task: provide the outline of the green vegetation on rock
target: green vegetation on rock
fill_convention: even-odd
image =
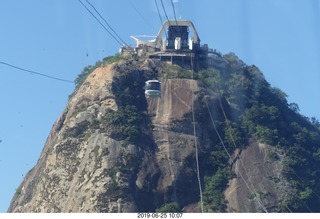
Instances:
[[[175,202],[170,202],[172,203],[167,203],[161,206],[160,208],[156,209],[156,212],[163,213],[170,213],[181,212],[181,210],[179,204]]]
[[[236,128],[231,136],[237,136],[239,142],[253,137],[258,139],[260,142],[275,146],[285,152],[284,162],[285,166],[283,173],[294,189],[294,193],[287,202],[287,208],[299,212],[319,211],[320,201],[320,185],[316,179],[320,177],[320,172],[318,168],[320,164],[319,156],[320,146],[320,134],[318,122],[315,118],[311,119],[307,118],[300,114],[298,105],[294,103],[289,104],[287,101],[287,96],[284,92],[277,88],[271,87],[265,80],[263,75],[257,67],[253,66],[247,66],[233,54],[229,54],[224,56],[228,61],[230,65],[231,69],[206,69],[199,72],[198,79],[220,95],[220,99],[226,99],[227,101],[225,108],[228,119],[230,119]],[[225,124],[226,128],[222,134],[225,138],[227,146],[231,144],[230,137],[227,132],[229,124]],[[207,180],[211,178],[205,178],[205,197],[215,193],[207,192],[211,185]],[[269,153],[268,158],[273,161],[278,159],[277,153]],[[210,205],[212,210],[221,210],[214,205]],[[220,203],[211,197],[211,202]],[[278,211],[288,211],[280,207]],[[219,206],[224,206],[221,202]]]
[[[152,142],[150,135],[152,126],[146,112],[147,104],[144,95],[143,87],[146,80],[153,79],[159,72],[164,79],[181,78],[190,79],[192,74],[194,79],[198,81],[202,88],[195,103],[195,119],[200,130],[206,130],[198,136],[201,149],[199,154],[204,206],[207,212],[225,212],[227,204],[224,196],[224,192],[228,185],[229,180],[234,177],[226,150],[229,154],[233,154],[236,149],[243,150],[249,143],[249,139],[256,139],[260,142],[273,146],[284,154],[280,157],[275,151],[269,151],[266,156],[269,162],[277,162],[281,160],[284,166],[282,173],[292,188],[291,194],[272,211],[285,212],[289,210],[296,212],[320,211],[320,185],[317,180],[320,176],[320,122],[315,118],[309,119],[299,113],[299,106],[294,103],[288,103],[286,94],[278,88],[272,87],[265,79],[261,71],[254,65],[248,66],[232,53],[222,56],[229,63],[227,67],[202,69],[196,72],[174,65],[161,64],[151,69],[143,70],[139,67],[143,64],[138,58],[124,59],[120,64],[116,62],[114,69],[118,74],[112,83],[112,89],[118,108],[117,110],[107,110],[104,115],[103,126],[107,128],[113,138],[124,141],[124,145],[133,144],[140,146],[146,141]],[[157,202],[157,212],[178,212],[184,200],[176,199]],[[171,125],[171,131],[185,133],[186,124],[191,124],[191,113],[184,116],[181,121],[174,121]],[[76,84],[80,85],[86,77],[95,67],[86,67],[76,80]],[[269,192],[260,192],[257,196],[264,199],[269,198]],[[112,57],[103,60],[107,63],[118,61],[120,57]],[[213,126],[207,107],[214,113],[212,117],[216,127]],[[216,131],[220,133],[223,142],[219,141]],[[247,199],[253,200],[254,195],[250,194]]]

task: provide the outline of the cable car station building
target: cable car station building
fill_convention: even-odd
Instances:
[[[221,54],[208,48],[207,44],[200,46],[200,39],[196,30],[192,22],[187,20],[166,20],[162,25],[158,34],[155,39],[147,40],[143,40],[140,38],[151,37],[146,35],[138,36],[131,36],[136,42],[136,47],[134,48],[122,47],[120,51],[122,54],[134,52],[140,56],[148,56],[151,58],[157,58],[163,61],[167,61],[175,64],[182,65],[190,65],[191,68],[196,68],[200,65],[204,67],[208,66],[208,62],[211,57],[216,56],[221,56]],[[198,65],[193,65],[196,63]]]
[[[196,30],[192,22],[188,21],[184,21],[178,20],[180,21],[168,21],[164,22],[159,32],[155,41],[156,48],[163,52],[174,52],[178,53],[187,52],[194,52],[199,49],[200,45],[200,40]],[[191,28],[193,36],[189,38],[189,32]],[[167,39],[163,39],[163,35],[164,33]]]

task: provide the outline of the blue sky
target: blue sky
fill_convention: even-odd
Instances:
[[[202,44],[207,43],[210,47],[225,53],[233,52],[248,65],[255,64],[263,73],[270,84],[283,90],[289,96],[288,100],[299,105],[302,114],[320,119],[320,104],[319,100],[320,88],[320,1],[316,0],[175,0],[174,3],[178,17],[191,20],[197,29]],[[81,5],[77,0],[0,0],[0,62],[4,62],[34,71],[73,81],[85,66],[95,64],[95,62],[118,52],[120,46],[94,19]],[[69,96],[75,88],[73,84],[53,80],[17,70],[0,64],[0,102],[0,212],[6,212],[12,197],[25,175],[36,163],[52,126],[65,107]],[[109,23],[128,44],[135,44],[129,36],[143,34],[156,35],[160,28],[160,22],[156,9],[154,0],[90,0]],[[170,0],[163,0],[165,7],[170,18],[174,18]],[[161,9],[163,20],[165,18]]]

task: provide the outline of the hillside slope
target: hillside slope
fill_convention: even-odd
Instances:
[[[256,67],[246,66],[232,54],[224,57],[230,64],[222,69],[206,69],[194,74],[195,80],[190,79],[192,71],[155,60],[145,59],[121,59],[111,64],[101,63],[85,78],[71,97],[64,111],[53,126],[37,164],[25,177],[12,200],[8,212],[133,212],[168,211],[201,212],[201,194],[203,198],[203,204],[205,212],[267,212],[306,211],[303,204],[313,211],[319,211],[316,198],[319,190],[319,184],[313,180],[319,175],[316,165],[319,160],[319,129],[287,107],[279,97],[280,92],[275,94]],[[276,129],[287,125],[283,123],[284,114],[291,117],[295,130],[288,129],[293,136],[299,135],[301,128],[307,136],[299,136],[303,146],[306,137],[311,138],[314,147],[305,150],[303,154],[296,155],[297,162],[304,158],[313,159],[314,163],[305,163],[301,165],[308,170],[304,179],[298,185],[293,175],[302,176],[297,164],[292,163],[291,149],[302,150],[295,139],[285,138],[286,131]],[[161,98],[145,100],[143,86],[145,81],[153,78],[159,78],[162,84]],[[192,109],[194,113],[195,122],[193,122]],[[270,107],[276,104],[279,109]]]
[[[154,121],[154,128],[151,145],[144,145],[143,140],[140,145],[125,145],[121,140],[111,139],[107,132],[108,127],[103,127],[104,114],[107,109],[117,110],[118,106],[111,90],[112,79],[118,73],[113,70],[113,65],[107,65],[94,70],[71,98],[65,110],[54,125],[38,162],[34,168],[29,172],[19,188],[19,194],[14,198],[9,210],[13,212],[129,212],[156,209],[153,204],[156,200],[149,203],[148,199],[159,199],[161,204],[165,192],[171,195],[177,191],[171,191],[175,184],[186,159],[193,156],[194,148],[192,143],[193,137],[190,133],[178,135],[168,129],[171,119],[180,119],[185,113],[190,112],[191,103],[194,99],[190,88],[197,89],[196,81],[186,80],[163,80],[163,87],[164,93],[162,99],[149,101],[149,112],[155,114]],[[154,184],[152,190],[159,194],[150,194],[150,183]],[[130,173],[126,170],[134,171],[134,175]],[[188,194],[190,200],[193,194]],[[180,98],[177,102],[175,98]]]

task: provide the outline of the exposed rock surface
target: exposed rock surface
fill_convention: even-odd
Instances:
[[[178,177],[190,177],[189,175],[181,176],[181,170],[186,160],[194,154],[193,136],[189,134],[178,134],[168,130],[171,120],[181,118],[185,113],[190,112],[191,104],[195,97],[190,89],[198,89],[196,81],[186,80],[163,80],[163,93],[162,99],[149,101],[149,111],[156,115],[153,119],[154,129],[154,141],[157,146],[152,153],[142,151],[135,145],[123,146],[121,142],[111,138],[98,126],[107,108],[117,110],[115,98],[111,91],[111,84],[114,74],[113,65],[108,65],[97,69],[89,75],[87,79],[71,98],[65,110],[54,125],[37,164],[27,175],[18,189],[22,192],[13,199],[9,212],[127,212],[140,211],[146,208],[150,208],[147,197],[142,197],[150,195],[146,188],[151,182],[159,194],[167,193],[171,196],[177,195],[176,186]],[[130,156],[140,161],[141,165],[140,170],[136,173],[134,185],[129,177],[118,171],[113,172],[115,166],[128,162],[126,158]],[[126,200],[123,200],[121,195],[113,194],[107,194],[111,187],[118,187],[114,190],[130,191],[126,194]],[[135,195],[133,191],[144,190]],[[191,171],[191,176],[194,177],[194,171]],[[163,195],[159,195],[159,199],[163,199]],[[152,197],[153,201],[158,198]],[[137,198],[143,200],[138,202]],[[137,188],[128,188],[132,186]]]
[[[110,182],[110,178],[105,176],[105,170],[115,165],[117,158],[121,152],[121,143],[109,138],[108,136],[97,129],[94,130],[89,128],[90,124],[97,118],[98,122],[107,107],[116,109],[114,98],[110,92],[110,87],[113,76],[112,65],[104,67],[96,69],[72,97],[69,102],[65,110],[54,125],[45,145],[40,157],[35,167],[27,174],[20,187],[21,191],[20,195],[15,198],[10,206],[9,211],[18,212],[75,212],[98,211],[97,204],[97,196],[105,190],[104,185]],[[109,209],[115,208],[119,209],[115,202]]]
[[[228,202],[228,212],[264,212],[268,209],[272,209],[277,203],[287,199],[290,192],[290,185],[284,178],[281,173],[282,173],[283,163],[282,163],[284,155],[275,150],[275,148],[258,142],[254,140],[252,140],[250,145],[245,149],[241,151],[237,150],[235,153],[235,160],[233,168],[237,178],[234,178],[230,181],[229,186],[225,192],[225,196]],[[276,155],[276,158],[271,158],[270,154]]]
[[[186,115],[191,114],[192,104],[198,102],[203,89],[196,80],[182,79],[161,79],[162,85],[162,93],[161,98],[147,100],[147,113],[150,117],[153,128],[149,136],[152,142],[141,139],[141,144],[137,145],[132,144],[126,145],[121,141],[110,137],[106,128],[102,124],[107,109],[117,110],[118,106],[111,88],[113,79],[118,73],[112,64],[97,68],[91,73],[70,99],[64,111],[54,125],[38,161],[34,168],[25,177],[9,208],[8,212],[130,212],[153,211],[164,203],[177,202],[185,212],[200,212],[199,202],[200,198],[196,169],[195,154],[195,140],[192,121],[186,119]],[[266,158],[267,151],[274,150],[269,146],[254,141],[247,148],[242,151],[237,150],[233,156],[236,159],[233,168],[237,177],[231,180],[228,188],[225,192],[225,197],[228,202],[227,211],[232,212],[262,212],[261,207],[256,199],[260,200],[264,206],[271,208],[286,195],[284,191],[288,192],[289,186],[280,174],[282,166],[282,155],[279,153],[279,160],[272,162]],[[197,126],[197,137],[200,143],[207,141],[205,137],[213,134],[202,127]],[[238,174],[243,174],[251,189],[255,190],[261,197],[251,197],[250,192]],[[146,64],[140,68],[151,71],[153,66]],[[216,98],[212,93],[212,101]]]

